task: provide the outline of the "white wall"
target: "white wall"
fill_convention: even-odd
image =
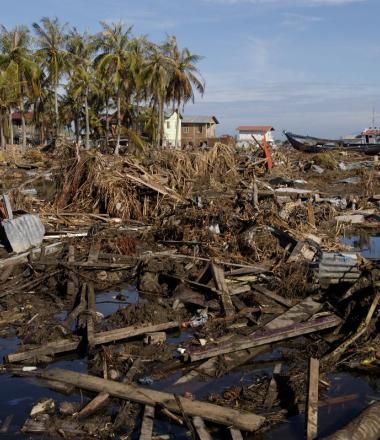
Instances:
[[[177,112],[175,112],[169,117],[171,118],[165,118],[164,127],[164,146],[168,146],[174,147],[176,138],[177,123],[179,116]],[[178,129],[178,145],[181,145],[181,119],[179,120]]]
[[[264,136],[262,132],[245,132],[241,133],[238,133],[237,140],[238,144],[242,145],[255,144],[255,142],[252,137],[252,135],[255,137],[258,142],[262,142]],[[274,139],[272,135],[272,131],[267,131],[265,135],[267,142],[274,142]]]

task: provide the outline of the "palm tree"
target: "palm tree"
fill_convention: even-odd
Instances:
[[[0,45],[1,49],[0,60],[0,68],[8,69],[14,73],[14,81],[17,87],[18,104],[21,116],[22,126],[22,145],[26,146],[25,102],[25,98],[32,97],[34,93],[37,93],[38,85],[39,70],[37,65],[34,61],[31,54],[29,46],[30,42],[29,30],[25,27],[17,27],[10,31],[1,25]]]
[[[95,49],[94,39],[87,34],[81,34],[74,28],[69,35],[67,44],[67,48],[69,56],[69,61],[70,67],[69,72],[70,82],[69,89],[73,98],[80,99],[83,103],[85,111],[85,145],[86,149],[90,148],[89,138],[90,136],[90,124],[88,100],[90,91],[93,91],[95,87],[94,74],[92,63],[92,54],[94,53]]]
[[[158,127],[157,144],[158,146],[162,145],[163,140],[164,122],[164,109],[167,102],[167,91],[174,65],[173,61],[165,54],[160,46],[153,46],[149,57],[146,62],[144,74],[146,85],[152,96],[154,107],[158,106]]]
[[[120,144],[121,122],[121,104],[122,92],[130,93],[130,75],[128,77],[130,60],[129,47],[130,34],[132,28],[125,29],[125,26],[121,23],[117,23],[109,24],[101,21],[103,31],[98,35],[97,42],[97,48],[103,52],[96,58],[95,63],[97,70],[103,79],[109,78],[109,79],[115,90],[117,111],[117,136],[116,147],[114,153],[115,155],[119,154]]]
[[[38,48],[36,52],[36,55],[41,62],[42,66],[47,72],[49,81],[54,91],[54,101],[55,123],[56,133],[58,136],[59,130],[59,124],[58,91],[60,80],[66,66],[67,58],[64,48],[66,38],[65,34],[66,24],[61,24],[57,17],[53,19],[44,16],[40,21],[42,25],[33,22],[33,27],[36,33]]]
[[[0,142],[2,147],[5,146],[5,137],[7,125],[7,113],[8,115],[8,124],[10,120],[10,126],[8,127],[9,133],[9,138],[11,145],[13,142],[12,125],[11,116],[12,118],[11,111],[12,106],[17,104],[18,89],[17,84],[13,81],[16,73],[15,68],[16,66],[13,64],[6,69],[0,71]]]
[[[186,103],[191,100],[193,103],[195,97],[194,92],[194,88],[202,95],[204,94],[205,84],[195,64],[199,62],[202,58],[201,56],[191,53],[186,47],[181,51],[178,47],[176,37],[172,36],[168,40],[164,46],[166,51],[173,61],[174,66],[168,88],[169,98],[173,103],[173,107],[179,109],[182,103],[182,111]],[[178,145],[179,121],[179,116],[177,122],[175,144],[176,148]]]

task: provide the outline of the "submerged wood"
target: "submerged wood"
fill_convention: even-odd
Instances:
[[[173,394],[163,392],[125,384],[63,369],[50,369],[41,372],[40,376],[44,378],[56,380],[68,383],[82,389],[97,392],[107,392],[112,396],[146,405],[155,405],[160,404],[177,414],[181,412],[179,407]],[[239,429],[252,432],[261,427],[265,420],[265,418],[252,413],[244,412],[204,402],[179,397],[182,406],[186,414],[190,416],[200,416],[207,420],[217,423],[229,426],[233,426]]]

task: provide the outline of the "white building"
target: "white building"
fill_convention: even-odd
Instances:
[[[176,135],[177,137],[177,146],[181,146],[181,123],[182,117],[177,110],[172,113],[165,115],[164,128],[163,142],[163,146],[175,148],[176,144]]]
[[[237,146],[242,147],[246,147],[253,144],[256,144],[254,138],[260,143],[264,140],[264,136],[268,143],[274,143],[274,139],[272,133],[275,129],[271,126],[240,126],[236,129],[238,133],[237,138]]]

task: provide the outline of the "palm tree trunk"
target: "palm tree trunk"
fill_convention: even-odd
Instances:
[[[14,143],[14,135],[13,124],[12,111],[10,108],[9,113],[9,133],[10,133],[9,138],[9,142],[12,146]]]
[[[179,106],[180,108],[180,102],[178,102],[177,113],[176,131],[175,140],[175,148],[178,148],[179,129],[180,119]]]
[[[114,154],[117,155],[119,154],[120,146],[120,141],[121,121],[121,101],[120,92],[118,92],[117,101],[117,138],[116,145],[115,149]]]
[[[90,141],[89,137],[90,133],[89,114],[88,101],[88,91],[86,91],[85,98],[85,103],[84,101],[85,107],[85,126],[86,124],[85,131],[86,129],[85,138],[85,148],[88,149],[90,148]]]
[[[75,114],[74,124],[74,128],[75,132],[76,143],[79,143],[80,138],[79,125],[79,117],[77,111]]]
[[[22,146],[25,147],[26,147],[26,128],[25,119],[24,102],[22,98],[20,101],[20,112],[21,116],[22,132]]]
[[[4,113],[2,109],[1,113],[0,126],[0,141],[1,147],[5,147],[5,143],[4,128]]]
[[[55,83],[54,88],[54,100],[55,116],[56,132],[56,136],[60,135],[59,134],[59,120],[58,101],[58,85],[59,84]]]
[[[157,136],[158,143],[158,147],[162,146],[163,142],[163,136],[164,116],[164,101],[162,97],[160,97],[159,100],[159,118],[158,137]]]
[[[105,104],[106,110],[106,126],[105,137],[106,147],[108,151],[109,139],[109,102],[108,97],[107,95]]]

